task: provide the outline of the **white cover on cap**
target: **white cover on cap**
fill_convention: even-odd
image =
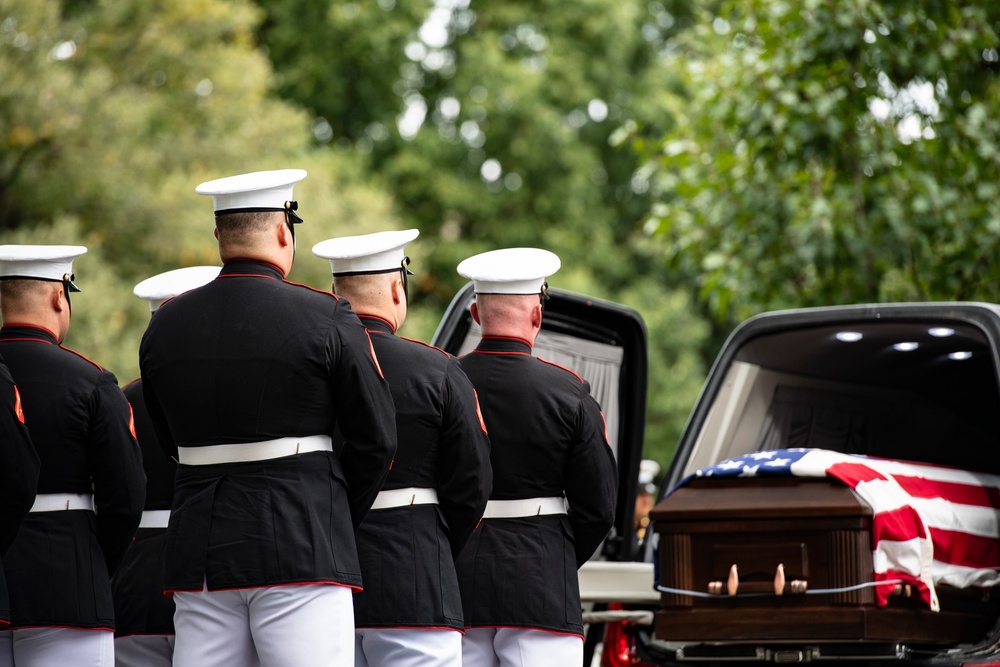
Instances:
[[[0,250],[0,278],[11,277],[57,281],[68,280],[73,273],[72,264],[74,259],[87,252],[87,248],[83,246],[51,245],[1,245]]]
[[[315,255],[330,261],[333,275],[339,275],[354,273],[377,273],[401,268],[405,255],[404,246],[419,236],[419,229],[410,229],[399,231],[386,231],[363,235],[333,238],[317,243],[312,250]]]
[[[203,195],[212,195],[215,211],[255,208],[282,210],[285,206],[285,202],[293,200],[293,186],[306,177],[307,171],[300,169],[283,169],[255,172],[222,178],[202,183],[196,187],[196,193]]]
[[[457,266],[458,274],[473,280],[476,294],[540,294],[547,278],[557,272],[561,265],[559,257],[550,251],[536,248],[511,248],[485,252],[466,259]]]
[[[136,285],[133,290],[134,295],[148,301],[151,311],[157,310],[166,300],[210,282],[216,278],[222,267],[210,266],[194,266],[172,270],[147,278]]]

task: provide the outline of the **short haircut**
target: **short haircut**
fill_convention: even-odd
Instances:
[[[481,323],[484,329],[492,328],[493,323],[502,324],[520,319],[530,313],[532,308],[539,303],[539,296],[534,294],[523,295],[519,294],[505,294],[488,293],[475,295]]]
[[[257,238],[271,229],[276,221],[284,219],[285,213],[281,211],[237,211],[216,213],[216,227],[219,233],[219,243],[226,245],[246,245],[253,244]]]
[[[385,273],[336,276],[333,279],[333,286],[336,294],[345,298],[354,303],[376,304],[389,297],[389,288],[392,278],[398,277],[394,271]]]
[[[56,281],[50,281],[30,279],[19,279],[16,278],[0,280],[0,298],[7,298],[12,301],[35,295],[47,293],[53,284],[57,284]]]

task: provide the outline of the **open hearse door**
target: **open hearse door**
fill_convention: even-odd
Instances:
[[[637,312],[624,306],[557,289],[549,288],[542,325],[532,351],[536,356],[568,368],[590,383],[592,394],[601,406],[607,425],[608,437],[617,461],[619,473],[617,506],[614,527],[592,562],[615,562],[632,560],[631,533],[644,430],[647,375],[647,343],[645,325]],[[475,348],[480,338],[480,329],[471,316],[470,307],[475,297],[472,283],[468,283],[452,300],[432,340],[432,344],[454,355],[463,355]],[[588,594],[581,588],[581,593],[586,600]]]
[[[652,635],[640,636],[639,652],[647,662],[805,662],[854,660],[874,664],[900,660],[928,664],[1000,664],[1000,531],[1000,306],[977,303],[907,303],[829,307],[767,313],[748,319],[734,331],[718,355],[690,417],[664,481],[662,498],[654,510],[656,583],[660,593]]]

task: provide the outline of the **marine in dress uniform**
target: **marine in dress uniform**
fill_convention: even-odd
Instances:
[[[394,335],[407,316],[407,280],[409,259],[404,255],[405,246],[419,235],[418,229],[330,239],[313,246],[314,255],[330,260],[335,294],[348,300],[368,330],[395,403],[398,446],[392,469],[372,509],[356,533],[365,589],[354,597],[356,630],[355,666],[360,667],[392,666],[461,667],[461,639],[464,626],[454,557],[462,548],[483,514],[492,484],[487,433],[479,414],[475,391],[454,357],[432,346]]]
[[[474,350],[461,358],[463,369],[476,388],[490,436],[494,485],[484,518],[457,561],[466,627],[463,643],[463,663],[470,667],[501,665],[581,665],[583,657],[583,629],[577,569],[590,558],[612,526],[616,500],[617,472],[601,409],[589,393],[589,384],[571,371],[531,356],[531,349],[542,322],[545,279],[559,269],[559,257],[542,249],[520,248],[487,252],[461,262],[458,273],[473,280],[477,298],[471,313],[482,328],[482,338]]]
[[[365,329],[348,304],[331,294],[284,281],[294,257],[295,204],[291,190],[307,174],[294,169],[245,174],[200,184],[197,193],[212,196],[223,268],[215,281],[165,302],[154,314],[140,344],[140,369],[146,406],[160,442],[179,461],[166,540],[167,568],[164,583],[176,602],[174,665],[247,665],[259,662],[265,666],[353,665],[353,590],[363,586],[353,531],[372,504],[388,472],[396,446],[394,407]],[[345,443],[334,451],[332,440],[337,430]]]
[[[142,380],[137,379],[122,388],[134,411],[136,432],[141,450],[147,482],[145,502],[141,521],[134,541],[112,581],[116,620],[115,647],[116,667],[169,667],[172,663],[174,639],[174,604],[171,597],[164,595],[163,575],[165,534],[173,495],[174,474],[176,463],[167,457],[157,439],[142,397]],[[219,274],[220,266],[192,266],[169,271],[147,278],[134,287],[133,293],[148,303],[152,314],[165,300],[210,282]]]
[[[39,467],[39,462],[25,424],[20,394],[1,355],[0,357],[0,462],[0,552],[0,556],[6,553],[13,541],[21,522],[31,508],[35,497]],[[9,602],[3,568],[0,561],[0,630],[10,625],[11,618]],[[6,646],[0,645],[0,652],[10,651],[9,640]],[[8,641],[11,637],[10,633],[1,633]]]
[[[0,306],[5,324],[0,329],[0,351],[18,384],[24,413],[40,463],[36,498],[3,562],[11,599],[12,651],[4,656],[18,665],[113,665],[115,623],[110,580],[137,530],[143,505],[145,481],[140,452],[134,433],[130,407],[113,374],[61,345],[71,323],[70,291],[78,291],[73,281],[72,261],[87,250],[81,246],[0,246]]]

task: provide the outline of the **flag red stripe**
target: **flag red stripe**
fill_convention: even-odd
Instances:
[[[930,499],[935,498],[941,498],[953,503],[1000,509],[1000,488],[927,479],[922,477],[906,476],[896,474],[892,476],[908,494],[914,497]]]
[[[883,512],[879,512],[874,515],[872,529],[872,538],[875,545],[882,540],[903,541],[927,537],[922,520],[914,508],[909,505],[896,509]]]
[[[886,476],[863,464],[855,463],[835,463],[828,467],[826,471],[827,475],[842,481],[854,489],[862,482],[868,482],[878,480],[887,480]]]
[[[934,561],[973,568],[996,568],[1000,563],[1000,542],[995,538],[937,528],[931,528],[930,532],[934,548]]]

